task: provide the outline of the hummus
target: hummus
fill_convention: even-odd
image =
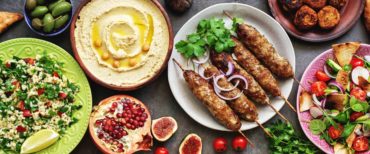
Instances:
[[[79,18],[76,22],[75,33],[75,37],[76,49],[81,60],[86,69],[97,79],[107,84],[121,87],[140,84],[146,82],[158,73],[166,59],[168,53],[169,41],[170,36],[166,20],[159,8],[150,0],[92,0],[83,7],[79,14]]]

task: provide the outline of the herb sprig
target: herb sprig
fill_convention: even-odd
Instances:
[[[299,154],[299,153],[314,154],[319,152],[319,151],[310,141],[306,140],[297,134],[293,128],[291,124],[283,122],[279,120],[279,121],[276,122],[270,125],[266,128],[270,133],[274,134],[273,137],[269,137],[268,139],[270,144],[269,145],[270,152],[273,154],[296,153]]]
[[[236,45],[231,38],[232,33],[235,31],[237,23],[241,22],[241,19],[233,19],[233,28],[229,29],[226,27],[223,19],[211,18],[213,19],[205,19],[200,21],[197,27],[197,31],[187,36],[187,39],[179,41],[175,46],[178,51],[183,54],[186,58],[190,58],[199,57],[203,56],[207,48],[215,49],[216,52],[220,53],[224,51],[229,51]]]

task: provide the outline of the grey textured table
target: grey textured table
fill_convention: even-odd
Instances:
[[[164,143],[155,142],[154,147],[161,145],[166,146],[170,151],[170,153],[177,153],[179,145],[184,137],[189,133],[196,133],[203,138],[203,153],[207,154],[214,153],[212,147],[212,142],[214,138],[221,136],[225,137],[230,143],[233,137],[238,134],[234,133],[218,132],[202,126],[189,117],[176,102],[169,88],[167,77],[167,71],[164,71],[160,77],[152,83],[142,89],[130,92],[122,92],[110,90],[94,83],[90,81],[93,97],[94,104],[107,97],[117,94],[126,94],[131,95],[145,102],[149,108],[153,119],[163,116],[172,116],[178,121],[179,127],[178,131],[171,139]],[[300,78],[307,65],[318,55],[322,52],[330,48],[331,44],[336,43],[350,41],[360,41],[364,43],[370,43],[369,37],[364,30],[363,21],[360,19],[352,29],[341,37],[331,41],[320,43],[312,43],[301,41],[291,37],[292,42],[296,53],[296,75]],[[216,3],[231,2],[236,2],[248,4],[271,14],[266,0],[194,0],[194,4],[190,10],[183,14],[178,14],[168,11],[175,34],[184,23],[195,14],[203,9]],[[0,42],[15,38],[28,37],[43,39],[54,43],[60,46],[70,53],[72,53],[69,37],[69,30],[58,36],[49,38],[38,36],[29,29],[23,20],[13,26],[3,34],[0,35]],[[249,137],[257,146],[252,149],[249,145],[247,150],[241,153],[248,153],[263,154],[268,153],[268,143],[263,132],[259,127],[245,132]],[[87,132],[83,139],[73,152],[74,153],[87,154],[100,153],[91,140]],[[22,12],[23,0],[0,0],[0,10],[15,11]],[[302,133],[301,129],[298,123],[297,116],[286,106],[280,111],[291,121],[298,132]],[[295,104],[297,92],[297,85],[295,82],[289,100]],[[280,118],[276,116],[267,123],[268,124]],[[229,145],[227,153],[234,153]],[[75,0],[75,5],[79,5],[79,0]],[[162,5],[165,2],[161,0]]]

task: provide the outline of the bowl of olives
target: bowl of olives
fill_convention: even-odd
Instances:
[[[36,33],[43,36],[55,36],[65,31],[69,26],[71,22],[73,15],[73,6],[71,0],[25,0],[24,7],[24,14],[26,22],[30,29]]]

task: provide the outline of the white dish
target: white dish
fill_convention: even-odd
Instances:
[[[208,19],[214,17],[219,18],[223,18],[227,26],[231,26],[232,21],[223,15],[223,10],[227,11],[234,16],[242,18],[249,24],[257,28],[274,46],[277,50],[279,54],[288,59],[294,70],[295,70],[295,53],[291,42],[288,36],[282,27],[270,16],[258,9],[248,5],[236,3],[221,3],[209,7],[199,12],[184,24],[175,37],[174,42],[175,43],[185,39],[187,35],[195,32],[198,24],[202,19]],[[229,131],[229,130],[216,121],[205,107],[192,93],[183,77],[181,70],[174,65],[172,59],[176,59],[181,64],[186,67],[187,65],[187,61],[174,47],[168,66],[168,79],[171,90],[176,100],[186,113],[196,121],[201,124],[212,129],[223,131]],[[268,106],[257,106],[259,111],[259,122],[264,123],[273,117],[276,113]],[[292,88],[293,79],[280,81],[280,86],[283,96],[288,98]],[[279,110],[283,107],[284,101],[279,98],[271,98],[272,103],[275,108]],[[257,127],[257,123],[242,121],[242,125],[241,130],[248,130]],[[189,70],[193,68],[189,66]]]

